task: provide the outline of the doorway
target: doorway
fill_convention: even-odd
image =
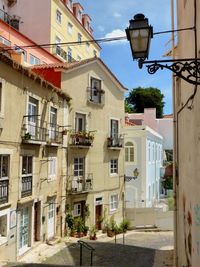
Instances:
[[[40,239],[40,223],[41,207],[41,202],[36,202],[34,205],[34,241],[39,241]]]
[[[102,229],[101,225],[102,213],[102,205],[96,205],[95,210],[95,222],[96,228],[97,230],[101,230]]]

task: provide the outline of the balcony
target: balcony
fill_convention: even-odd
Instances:
[[[96,105],[103,106],[105,102],[105,94],[104,90],[100,89],[101,90],[93,88],[89,87],[88,86],[87,93],[87,98],[88,102]]]
[[[70,176],[68,188],[68,191],[74,194],[79,193],[86,193],[92,191],[93,187],[93,174],[91,173],[89,173],[82,176]]]
[[[122,135],[118,135],[120,136],[115,136],[111,137],[113,136],[107,138],[107,147],[110,149],[117,150],[122,148],[123,146],[123,139]]]
[[[48,140],[47,138],[48,144],[54,145],[58,145],[62,143],[62,140],[63,132],[59,131],[60,127],[57,125],[53,124],[49,124],[48,127]]]
[[[75,131],[70,134],[70,146],[75,147],[83,148],[87,148],[91,147],[93,143],[94,137],[93,131],[85,132],[86,131],[79,132],[81,131],[77,132],[75,132]]]
[[[17,30],[19,30],[19,27],[20,17],[15,15],[11,16],[7,13],[4,11],[0,9],[0,19],[2,20]]]
[[[0,205],[8,202],[8,190],[9,180],[0,180]]]
[[[24,121],[22,129],[22,142],[24,143],[41,144],[42,142],[46,142],[47,128],[46,124],[45,122],[28,116],[24,116]]]
[[[29,196],[33,195],[32,194],[32,176],[25,176],[23,177],[22,178],[22,186],[21,197],[23,198]]]
[[[67,61],[67,52],[60,47],[61,46],[57,45],[53,47],[53,54],[57,55],[63,59],[63,60]]]

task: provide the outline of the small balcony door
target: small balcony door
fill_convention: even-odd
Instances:
[[[53,107],[51,107],[50,110],[50,122],[49,135],[50,139],[55,140],[56,140],[56,133],[57,117],[57,109]]]
[[[48,211],[48,239],[53,238],[55,234],[55,203],[52,201],[49,202]]]
[[[38,116],[37,118],[38,112],[38,101],[35,99],[31,97],[29,97],[28,110],[28,131],[31,135],[32,139],[37,139],[37,122]]]
[[[82,132],[86,131],[86,118],[85,114],[77,113],[76,112],[75,121],[75,132]]]
[[[90,101],[92,101],[96,103],[101,103],[101,81],[97,79],[93,78],[91,78],[91,86],[90,97]]]
[[[111,119],[110,128],[110,136],[112,139],[112,145],[116,145],[118,142],[119,128],[119,124],[118,120]]]
[[[20,255],[24,253],[27,249],[28,248],[29,232],[29,212],[28,207],[21,209],[20,214],[20,231],[19,236],[20,240],[19,247],[19,253]]]
[[[82,191],[83,189],[84,178],[85,170],[85,159],[81,157],[77,157],[79,158],[74,158],[74,176],[72,182],[72,189],[75,191]]]

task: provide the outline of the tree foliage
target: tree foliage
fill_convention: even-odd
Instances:
[[[144,112],[144,108],[156,108],[156,117],[158,118],[162,118],[163,116],[164,100],[163,102],[164,96],[158,88],[149,87],[147,88],[138,87],[132,89],[129,94],[125,101],[125,106],[127,106],[132,109],[135,110],[136,113],[142,113]]]

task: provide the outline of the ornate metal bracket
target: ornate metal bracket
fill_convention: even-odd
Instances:
[[[145,61],[139,62],[139,66],[140,68],[145,64],[147,68],[147,70],[149,74],[153,74],[157,72],[157,70],[162,69],[160,70],[166,69],[170,70],[176,74],[179,77],[183,79],[187,82],[196,85],[200,85],[200,58],[196,59],[192,58],[194,59],[185,59],[169,60],[149,61]],[[172,62],[174,63],[170,65],[164,64],[161,63],[168,63]]]

